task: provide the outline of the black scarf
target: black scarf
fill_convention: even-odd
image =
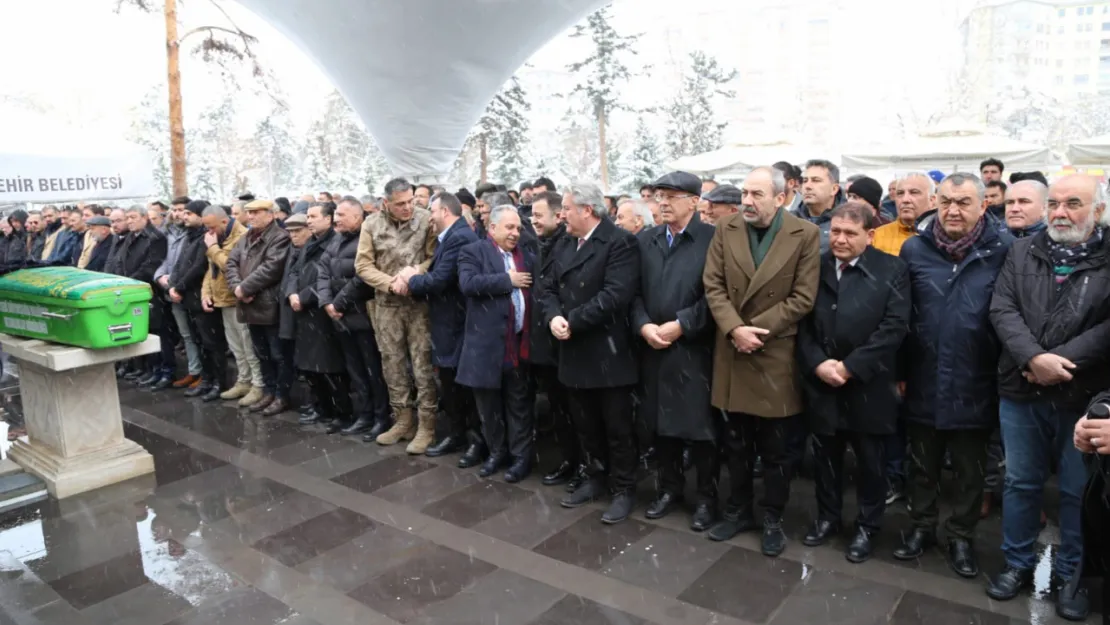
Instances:
[[[1049,237],[1047,241],[1049,256],[1053,264],[1053,269],[1058,285],[1062,284],[1073,271],[1076,266],[1088,258],[1098,248],[1102,240],[1102,233],[1101,228],[1096,226],[1091,235],[1083,242],[1076,245],[1069,245],[1054,241]]]

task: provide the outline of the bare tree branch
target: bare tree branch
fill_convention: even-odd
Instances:
[[[121,11],[125,4],[126,5],[133,7],[143,12],[150,13],[155,13],[158,9],[151,0],[116,0],[116,4],[115,11],[118,15]]]

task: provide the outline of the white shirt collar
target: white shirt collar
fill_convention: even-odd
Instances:
[[[580,239],[583,242],[587,241],[592,235],[596,229],[600,224],[600,222],[592,228],[585,236]]]

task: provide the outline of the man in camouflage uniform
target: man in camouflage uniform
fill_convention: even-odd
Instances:
[[[423,454],[435,437],[435,418],[438,406],[431,355],[431,335],[427,303],[409,298],[407,279],[416,273],[426,271],[433,256],[437,240],[428,210],[414,206],[413,186],[405,179],[393,179],[385,185],[385,210],[367,216],[362,227],[355,263],[357,275],[376,290],[375,298],[367,304],[383,362],[383,371],[395,420],[394,426],[376,439],[379,444],[388,445],[413,438],[406,451],[411,454]],[[406,365],[410,360],[417,393],[418,426],[414,427],[411,385]]]

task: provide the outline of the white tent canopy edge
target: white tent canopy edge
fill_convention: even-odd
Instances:
[[[364,122],[396,174],[422,181],[438,181],[448,175],[469,133],[496,92],[533,53],[559,33],[604,4],[606,0],[238,0],[289,38],[321,68]]]

